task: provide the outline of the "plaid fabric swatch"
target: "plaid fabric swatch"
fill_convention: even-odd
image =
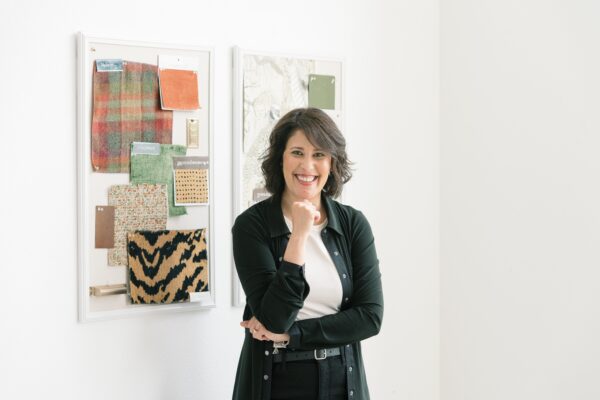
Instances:
[[[127,233],[136,230],[161,230],[166,229],[167,217],[167,190],[165,185],[152,185],[143,184],[139,185],[114,185],[109,188],[108,199],[108,204],[115,207],[114,234],[114,248],[108,250],[108,266],[127,265]]]
[[[175,204],[204,204],[208,203],[208,169],[175,169]]]
[[[186,147],[181,145],[174,145],[162,144],[161,147],[160,155],[136,154],[131,154],[131,160],[130,183],[135,184],[147,183],[150,184],[164,184],[167,186],[169,210],[169,216],[174,216],[185,215],[187,212],[185,206],[175,206],[174,197],[173,177],[172,156],[184,156],[186,153]]]
[[[130,295],[133,303],[168,303],[188,301],[190,292],[201,292],[208,291],[209,270],[207,256],[206,229],[195,230],[186,230],[138,231],[129,233],[127,245]]]
[[[97,172],[129,172],[130,143],[136,141],[164,143],[168,144],[172,142],[172,111],[165,111],[161,109],[158,83],[157,66],[146,64],[123,61],[123,72],[98,72],[94,66],[93,79],[93,105],[91,139],[92,164],[93,170]]]

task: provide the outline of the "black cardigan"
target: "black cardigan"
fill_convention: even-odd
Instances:
[[[324,195],[321,200],[327,211],[328,224],[321,233],[325,245],[336,267],[342,284],[343,294],[341,310],[335,314],[295,322],[295,318],[310,290],[300,266],[282,260],[290,233],[283,216],[280,196],[273,196],[253,206],[238,216],[232,229],[235,265],[246,296],[246,305],[242,319],[247,320],[254,316],[270,331],[276,333],[289,332],[290,338],[289,349],[315,349],[341,346],[346,362],[348,400],[369,400],[369,395],[362,359],[360,341],[379,333],[383,315],[383,298],[380,272],[372,232],[368,222],[362,213],[349,206],[343,205]],[[247,329],[239,361],[233,395],[234,400],[269,400],[272,363],[272,342],[254,340]]]

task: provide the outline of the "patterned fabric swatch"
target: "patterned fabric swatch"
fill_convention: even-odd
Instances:
[[[114,185],[109,188],[108,204],[115,207],[114,236],[114,248],[108,250],[108,265],[114,266],[127,265],[127,232],[137,230],[166,230],[167,214],[167,190],[165,185],[153,185],[141,184],[139,185]]]
[[[207,254],[206,233],[205,228],[195,230],[186,230],[138,231],[129,233],[127,242],[130,295],[132,302],[141,304],[182,302],[188,300],[190,292],[204,292],[209,290],[208,282],[209,274]]]
[[[172,142],[172,111],[165,111],[160,108],[160,102],[158,86],[157,66],[146,64],[124,61],[122,72],[99,72],[94,67],[93,78],[93,105],[91,139],[92,164],[93,170],[97,172],[129,172],[130,143],[136,141],[164,143],[168,144]]]
[[[161,150],[161,155],[135,154],[131,155],[131,162],[130,183],[135,184],[145,183],[154,184],[166,184],[168,193],[169,216],[177,216],[187,214],[186,208],[182,206],[175,206],[174,201],[172,156],[181,156],[186,154],[186,147],[181,145],[166,145],[164,144],[160,146]]]
[[[204,204],[208,203],[208,169],[175,169],[175,204]]]

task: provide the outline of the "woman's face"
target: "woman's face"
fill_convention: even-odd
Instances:
[[[319,201],[321,192],[327,181],[331,168],[331,155],[328,153],[313,146],[302,130],[297,130],[289,138],[283,154],[283,173],[286,186],[285,191],[289,197],[290,194],[293,201],[298,201],[306,199],[310,200],[316,205]]]

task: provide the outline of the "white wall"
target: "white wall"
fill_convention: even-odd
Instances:
[[[549,1],[545,0],[458,0],[441,3],[441,333],[441,391],[443,400],[590,400],[600,398],[600,343],[600,256],[598,244],[600,239],[599,185],[600,161],[600,52],[598,48],[600,3],[592,0]]]
[[[153,5],[143,1],[4,1],[0,3],[0,102],[2,153],[0,164],[2,191],[0,210],[1,231],[0,348],[0,399],[229,399],[242,338],[241,311],[230,306],[231,159],[231,45],[261,50],[346,57],[346,132],[357,170],[345,199],[364,211],[374,227],[384,279],[386,309],[382,334],[365,343],[367,368],[373,399],[438,399],[437,187],[438,30],[436,1],[307,1],[300,3],[276,1],[177,1]],[[216,198],[220,199],[216,207],[217,308],[209,311],[138,318],[81,325],[76,322],[76,77],[75,32],[80,31],[121,38],[214,45],[216,50],[215,139]]]

